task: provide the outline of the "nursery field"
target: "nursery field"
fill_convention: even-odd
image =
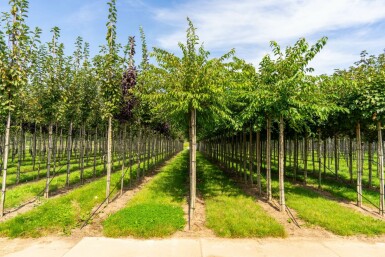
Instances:
[[[205,49],[192,20],[187,17],[186,40],[175,44],[180,48],[177,53],[148,45],[143,26],[122,41],[118,27],[118,5],[116,0],[106,0],[108,13],[105,29],[105,42],[95,51],[83,37],[74,38],[73,52],[69,55],[59,27],[52,27],[47,38],[40,28],[30,29],[28,16],[29,0],[9,0],[9,11],[0,13],[0,153],[1,181],[0,204],[0,238],[80,237],[99,236],[114,238],[162,239],[167,238],[208,238],[285,240],[289,237],[342,237],[364,239],[385,238],[384,124],[385,120],[385,52],[371,56],[365,49],[349,68],[318,76],[310,65],[328,43],[328,37],[322,37],[312,43],[301,37],[291,45],[281,47],[276,41],[270,41],[271,52],[261,57],[258,64],[240,58],[234,48],[221,54],[213,48],[213,55]],[[151,38],[151,44],[158,41]]]

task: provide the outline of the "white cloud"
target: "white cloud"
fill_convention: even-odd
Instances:
[[[186,17],[190,17],[198,29],[197,32],[200,38],[210,50],[223,49],[224,52],[232,47],[248,49],[252,46],[258,46],[260,51],[256,52],[254,47],[252,51],[242,50],[247,58],[254,60],[261,56],[261,52],[267,52],[270,40],[276,40],[282,47],[294,43],[299,37],[318,38],[332,34],[329,44],[321,55],[313,63],[313,67],[321,69],[316,73],[333,72],[332,64],[337,68],[346,63],[340,59],[351,61],[353,55],[358,55],[360,51],[367,48],[368,41],[371,46],[384,47],[384,38],[378,38],[370,32],[370,25],[379,22],[385,22],[385,1],[381,0],[270,0],[263,1],[247,0],[234,1],[230,0],[213,0],[209,1],[199,0],[191,1],[168,8],[154,10],[156,20],[173,26],[174,30],[167,34],[159,37],[159,43],[161,47],[174,50],[178,47],[176,42],[185,41],[185,31],[187,26]]]
[[[68,23],[80,26],[92,24],[92,22],[93,22],[101,18],[105,18],[104,15],[106,12],[107,6],[104,1],[102,1],[98,0],[88,4],[84,5],[68,16],[67,21]]]

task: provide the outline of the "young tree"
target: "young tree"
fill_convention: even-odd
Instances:
[[[314,45],[310,47],[304,38],[300,38],[292,47],[286,47],[284,54],[280,47],[276,42],[272,41],[271,46],[276,59],[274,60],[267,56],[262,60],[260,71],[263,74],[259,101],[263,101],[267,102],[266,111],[268,118],[273,117],[278,119],[279,127],[279,189],[280,195],[279,202],[281,211],[285,211],[286,207],[285,203],[284,186],[284,128],[285,120],[289,121],[292,127],[298,127],[298,124],[308,115],[310,110],[319,115],[328,110],[325,107],[325,103],[315,97],[312,83],[307,82],[308,78],[305,73],[313,70],[306,67],[308,64],[323,47],[326,44],[327,38],[322,38]]]
[[[224,61],[232,55],[233,50],[219,58],[209,59],[209,53],[201,45],[197,50],[195,46],[199,44],[199,39],[196,33],[196,29],[190,19],[187,19],[189,24],[187,31],[187,44],[178,43],[182,53],[182,58],[159,48],[154,48],[152,55],[157,59],[158,67],[152,66],[143,78],[149,81],[144,84],[147,88],[148,95],[142,96],[149,99],[155,103],[155,110],[168,115],[188,129],[190,152],[190,196],[189,217],[190,223],[195,208],[196,192],[196,168],[197,112],[201,112],[210,111],[221,116],[226,116],[226,109],[225,102],[223,98],[226,84],[226,71]]]
[[[109,198],[110,192],[110,182],[112,166],[112,122],[113,116],[117,111],[120,104],[121,97],[120,93],[120,83],[122,78],[120,70],[120,62],[118,54],[119,46],[116,42],[116,27],[117,17],[116,0],[112,0],[108,2],[109,10],[108,21],[106,25],[107,27],[107,32],[106,39],[108,48],[106,49],[107,53],[106,54],[99,63],[100,65],[97,69],[98,78],[101,85],[101,94],[104,100],[104,105],[103,107],[105,116],[108,120],[107,143],[107,174],[106,197]],[[107,203],[109,202],[108,198]]]
[[[6,191],[6,183],[8,163],[9,143],[10,138],[11,114],[14,109],[14,100],[17,96],[20,88],[27,83],[26,67],[27,61],[26,51],[28,40],[28,28],[25,22],[25,18],[27,17],[28,4],[28,0],[11,0],[9,1],[11,8],[10,14],[4,14],[6,23],[5,29],[11,43],[9,48],[5,43],[4,34],[0,35],[0,76],[0,95],[2,104],[7,114],[5,141],[3,159],[3,166],[2,189],[0,204],[0,216],[4,216],[4,207]]]

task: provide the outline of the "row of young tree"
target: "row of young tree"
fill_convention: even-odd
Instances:
[[[139,97],[145,88],[139,77],[148,67],[148,52],[144,32],[140,27],[142,50],[142,61],[137,69],[134,60],[136,42],[134,37],[129,37],[126,45],[122,45],[117,42],[116,28],[117,18],[116,0],[107,2],[109,10],[105,45],[101,46],[99,55],[90,57],[90,45],[80,37],[75,40],[75,52],[69,56],[65,54],[65,46],[60,41],[60,29],[54,26],[51,31],[52,38],[49,42],[41,43],[40,38],[42,32],[40,28],[32,29],[27,25],[29,0],[9,0],[10,11],[1,13],[0,34],[0,133],[1,137],[0,152],[2,156],[2,193],[0,207],[0,214],[3,215],[7,183],[7,172],[9,161],[13,161],[17,152],[18,156],[17,183],[20,177],[20,168],[29,150],[33,165],[33,170],[40,169],[41,164],[46,170],[46,181],[45,196],[49,197],[49,184],[54,176],[57,163],[66,155],[68,176],[73,155],[78,153],[79,164],[83,163],[85,155],[92,154],[103,159],[107,174],[106,197],[110,195],[110,180],[114,159],[113,154],[117,148],[121,149],[128,138],[137,145],[135,153],[135,162],[143,159],[141,149],[147,147],[147,154],[152,147],[154,152],[162,152],[165,146],[169,152],[176,149],[180,150],[180,145],[173,140],[182,138],[179,134],[173,133],[167,120],[160,115],[153,115],[147,104]],[[120,158],[124,158],[129,154],[130,164],[134,155],[118,151]]]
[[[225,88],[224,95],[230,115],[207,122],[200,123],[202,130],[201,149],[230,169],[230,162],[235,162],[244,173],[246,182],[249,174],[252,183],[252,166],[256,166],[258,190],[262,190],[260,186],[261,162],[265,163],[267,186],[266,190],[267,198],[271,201],[271,180],[272,160],[271,156],[273,145],[272,132],[278,144],[279,202],[281,211],[285,211],[284,177],[286,164],[285,139],[294,140],[294,174],[298,168],[298,154],[299,140],[303,140],[304,175],[306,180],[308,151],[316,151],[319,165],[319,187],[321,187],[321,171],[325,168],[327,147],[326,143],[330,138],[334,138],[334,155],[338,154],[338,138],[349,138],[349,169],[352,179],[353,167],[352,162],[353,158],[352,149],[355,148],[357,205],[362,206],[362,179],[364,155],[363,146],[365,140],[369,156],[370,181],[372,164],[376,163],[379,180],[379,212],[384,215],[384,164],[382,131],[385,115],[385,53],[370,57],[364,50],[361,55],[361,59],[347,70],[338,70],[332,75],[312,76],[308,64],[325,45],[327,39],[323,38],[311,46],[303,39],[298,40],[293,46],[289,46],[283,52],[277,43],[272,41],[271,45],[274,58],[267,54],[261,61],[258,68],[241,60],[234,58],[227,68],[231,73],[229,83]],[[338,160],[336,156],[334,173],[338,178]],[[373,161],[373,144],[375,147],[377,160]],[[309,145],[309,139],[318,141],[316,145]],[[250,131],[250,138],[243,131]],[[254,144],[252,133],[256,132]],[[261,143],[261,132],[263,136],[264,143]],[[262,146],[264,146],[264,154],[262,159]]]
[[[14,127],[27,123],[47,127],[48,135],[54,135],[54,127],[65,128],[70,135],[73,128],[91,130],[106,122],[107,154],[107,182],[111,171],[112,135],[114,120],[132,125],[149,127],[170,135],[188,137],[190,144],[190,217],[194,214],[196,194],[196,159],[197,139],[204,143],[217,139],[219,135],[233,135],[245,129],[266,135],[265,165],[268,179],[271,174],[272,127],[277,129],[281,210],[285,209],[284,184],[285,137],[303,138],[305,147],[309,146],[307,141],[313,138],[344,137],[356,138],[358,156],[362,156],[361,133],[370,143],[378,137],[378,164],[382,171],[383,162],[381,131],[385,116],[384,75],[384,54],[369,57],[364,51],[360,61],[347,70],[339,71],[332,75],[312,76],[308,63],[322,50],[328,38],[322,38],[312,46],[303,38],[284,50],[275,42],[271,42],[273,56],[267,54],[257,67],[236,57],[234,49],[218,58],[211,58],[209,52],[200,44],[194,25],[189,18],[186,44],[178,43],[182,54],[174,54],[156,47],[149,54],[142,29],[142,61],[137,70],[134,64],[135,42],[131,37],[125,47],[116,42],[117,13],[115,0],[108,1],[109,11],[107,26],[106,45],[101,47],[101,53],[90,59],[88,44],[81,39],[76,40],[76,50],[73,56],[64,56],[64,46],[60,42],[60,29],[52,28],[52,40],[46,44],[39,43],[40,28],[31,32],[25,21],[28,5],[28,0],[10,0],[11,12],[3,15],[3,26],[0,33],[0,53],[1,69],[0,94],[2,106],[1,113],[4,118],[3,184],[5,189],[5,176],[7,167],[11,121]],[[381,173],[381,196],[383,200],[383,170]],[[358,164],[357,174],[362,174],[362,164]],[[358,179],[357,188],[359,195],[361,184]],[[155,59],[154,65],[148,60],[151,56]],[[52,136],[48,136],[48,142],[53,142]],[[52,158],[48,150],[47,159]]]

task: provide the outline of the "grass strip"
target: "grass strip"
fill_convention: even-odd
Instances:
[[[184,212],[181,206],[184,201],[187,193],[188,165],[188,151],[185,150],[167,163],[155,177],[129,202],[125,208],[117,212],[104,221],[103,226],[103,232],[105,236],[114,237],[134,236],[139,238],[162,237],[168,236],[181,229],[185,226]]]
[[[102,203],[105,198],[105,192],[106,182],[104,176],[88,184],[82,186],[73,190],[67,194],[56,198],[47,200],[41,205],[28,212],[17,216],[0,224],[0,236],[13,238],[18,237],[40,237],[55,233],[69,235],[72,229],[81,225],[88,217],[94,207]],[[117,189],[119,189],[121,172],[111,173],[111,189],[117,184]],[[129,183],[129,174],[127,174],[125,180],[125,184]],[[117,190],[110,196],[113,197],[119,190]],[[134,171],[137,166],[133,164]]]
[[[300,218],[311,224],[322,227],[338,235],[345,236],[362,235],[373,236],[385,234],[385,222],[362,214],[355,210],[342,206],[337,202],[328,199],[316,192],[315,191],[298,186],[294,186],[286,183],[286,202],[289,207],[295,210]],[[278,183],[274,183],[274,187],[278,187]]]
[[[202,194],[205,200],[206,210],[206,225],[214,231],[217,236],[229,238],[280,237],[285,237],[286,233],[283,226],[270,216],[256,203],[252,197],[248,196],[236,185],[234,181],[226,177],[224,173],[208,161],[199,153],[197,153],[198,189]]]

